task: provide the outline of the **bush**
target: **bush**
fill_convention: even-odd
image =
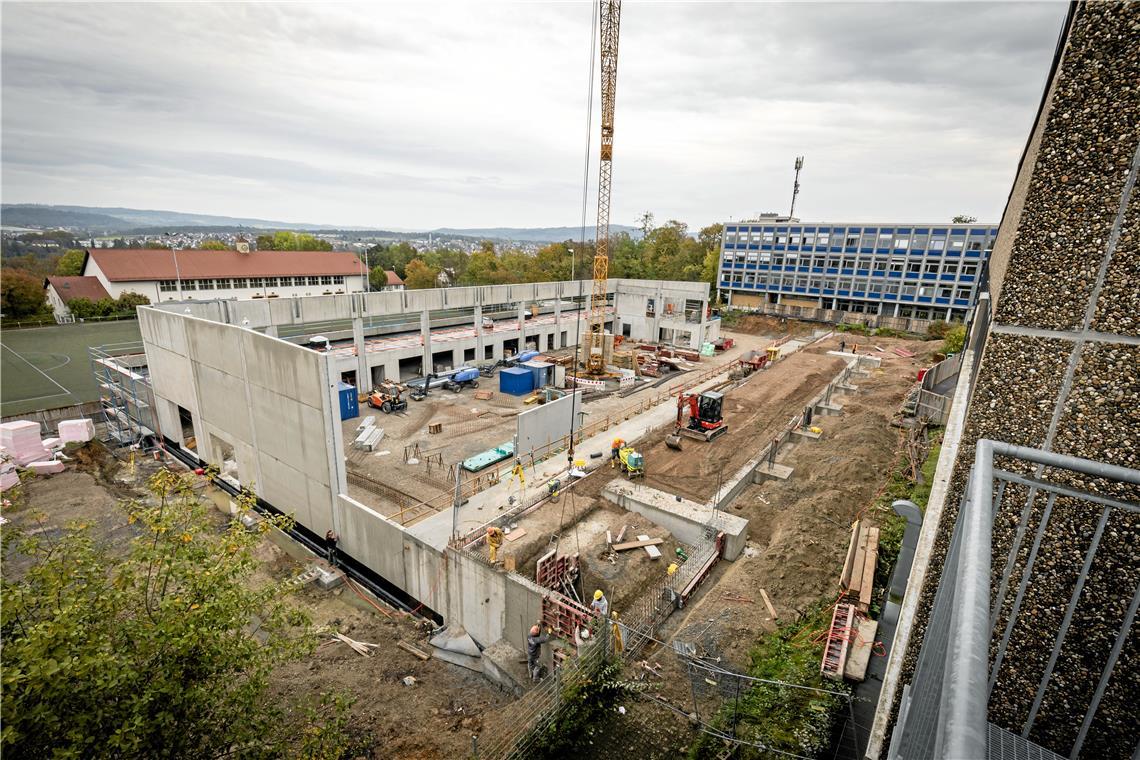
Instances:
[[[964,325],[959,324],[954,326],[945,334],[942,348],[942,352],[948,355],[960,353],[963,350],[966,338],[966,329]]]

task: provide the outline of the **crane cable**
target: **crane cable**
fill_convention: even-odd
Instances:
[[[595,56],[598,39],[597,30],[600,11],[599,0],[590,4],[592,21],[590,32],[590,51],[588,63],[588,94],[586,108],[586,144],[584,153],[579,250],[571,254],[571,282],[576,281],[576,272],[575,268],[577,253],[584,250],[586,238],[586,225],[588,205],[590,156],[592,144],[592,121],[594,93]],[[578,385],[575,381],[571,396],[571,410],[568,437],[568,468],[567,479],[573,477],[570,473],[574,467],[574,439]],[[581,308],[576,312],[575,329],[575,345],[573,365],[573,376],[577,381],[581,330]],[[566,502],[563,501],[557,536],[554,549],[557,554],[561,536],[561,527],[565,514]],[[576,503],[573,511],[576,516]],[[574,498],[571,492],[570,499]]]

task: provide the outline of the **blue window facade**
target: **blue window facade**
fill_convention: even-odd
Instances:
[[[786,295],[797,305],[879,314],[962,320],[977,301],[977,288],[998,232],[996,225],[847,224],[764,220],[726,224],[721,247],[719,286],[732,304],[734,294],[741,303],[756,304],[758,295],[766,302],[783,303]],[[752,294],[744,300],[739,294]]]

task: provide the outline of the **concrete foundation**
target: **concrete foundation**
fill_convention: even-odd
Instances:
[[[763,482],[764,479],[769,478],[780,480],[786,480],[791,477],[794,471],[792,467],[779,464],[772,464],[765,462],[756,467],[754,471],[754,482]]]
[[[719,510],[648,487],[634,484],[619,478],[610,482],[602,491],[603,497],[627,510],[643,515],[667,530],[680,540],[691,545],[700,543],[706,536],[706,532],[709,528],[725,534],[724,559],[733,560],[742,552],[748,537],[748,520]]]

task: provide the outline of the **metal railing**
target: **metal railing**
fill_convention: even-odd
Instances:
[[[905,686],[888,758],[990,758],[1011,756],[1048,758],[1057,756],[1029,740],[1056,666],[1064,651],[1081,650],[1080,637],[1067,637],[1111,514],[1119,510],[1140,513],[1140,505],[1071,487],[1064,482],[1070,472],[1102,481],[1140,485],[1140,471],[1074,457],[983,439],[979,443],[911,684]],[[1055,506],[1058,512],[1100,514],[1084,555],[1084,561],[1067,600],[1051,595],[1048,606],[1065,610],[1034,692],[1033,703],[1021,725],[1000,727],[990,723],[995,687],[1003,662],[1008,668],[1014,657],[1009,644],[1021,610],[1033,606],[1025,597],[1035,562],[1042,560],[1041,546]],[[1140,604],[1140,590],[1122,589],[1133,594],[1117,630],[1113,647],[1095,667],[1100,669],[1099,682],[1081,717],[1072,747],[1058,748],[1077,758],[1089,731]],[[999,576],[991,573],[993,554],[993,525],[1003,509],[1016,511],[1024,495],[1021,518]],[[1035,536],[1027,555],[1022,544],[1030,533],[1030,515],[1039,515]],[[1032,477],[994,466],[997,456],[1013,460],[1011,470],[1034,471]],[[1015,564],[1026,563],[1019,579],[1014,574]],[[1006,613],[1007,595],[1015,594]],[[1045,479],[1046,471],[1056,479]]]

